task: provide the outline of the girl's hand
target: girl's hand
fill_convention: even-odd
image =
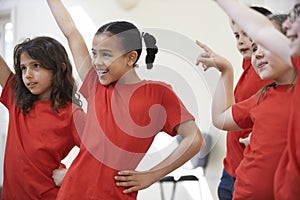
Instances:
[[[201,63],[204,70],[205,71],[210,68],[213,67],[222,72],[227,69],[232,68],[231,64],[228,60],[221,56],[217,54],[206,45],[200,42],[201,41],[196,41],[196,44],[204,50],[205,52],[199,55],[196,61],[196,65],[198,65]]]
[[[53,170],[52,175],[52,177],[56,185],[56,186],[60,187],[62,184],[62,182],[67,171],[67,169],[65,168],[60,168]]]
[[[248,146],[250,143],[250,141],[252,133],[251,133],[247,136],[249,137],[243,138],[239,138],[239,142],[245,145],[246,146]]]
[[[127,189],[123,190],[123,193],[128,193],[138,191],[144,189],[148,187],[157,181],[155,178],[154,174],[153,173],[155,172],[139,172],[132,170],[122,170],[124,171],[119,171],[117,176],[115,176],[116,184],[116,185],[120,187],[121,186],[126,188]]]

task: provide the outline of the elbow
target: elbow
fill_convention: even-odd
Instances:
[[[193,141],[193,145],[191,145],[195,148],[193,148],[193,152],[195,152],[195,154],[204,148],[206,144],[203,136],[199,130],[198,129],[198,134],[197,132],[196,136]]]
[[[226,129],[225,124],[225,119],[222,117],[218,117],[220,116],[213,115],[212,118],[212,122],[213,124],[217,129],[226,130],[225,127]]]

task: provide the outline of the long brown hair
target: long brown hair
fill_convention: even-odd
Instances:
[[[40,62],[42,67],[49,70],[53,70],[52,85],[52,90],[50,96],[51,105],[51,109],[56,110],[58,113],[59,108],[66,107],[68,101],[72,102],[80,106],[82,105],[79,94],[77,92],[77,86],[74,78],[72,72],[72,66],[65,49],[61,43],[54,39],[50,37],[43,36],[41,37],[37,37],[33,39],[27,39],[23,42],[15,46],[14,51],[14,66],[15,74],[12,79],[11,83],[14,89],[16,104],[24,113],[28,113],[31,109],[34,103],[34,102],[38,100],[38,96],[31,93],[25,86],[22,79],[22,74],[20,66],[20,58],[23,53],[27,53],[31,58]]]

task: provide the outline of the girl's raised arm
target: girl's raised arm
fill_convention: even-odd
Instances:
[[[221,72],[221,77],[218,82],[216,90],[213,98],[212,107],[212,119],[214,126],[219,129],[231,131],[241,130],[233,119],[231,107],[235,103],[234,94],[233,84],[234,76],[233,68],[231,64],[228,60],[221,56],[217,54],[207,46],[199,41],[196,41],[197,45],[202,48],[205,52],[197,58],[196,65],[202,64],[204,71],[211,67],[215,68]]]
[[[88,72],[92,67],[91,57],[90,57],[88,49],[86,44],[82,36],[76,26],[68,11],[64,5],[61,0],[47,0],[48,5],[58,25],[68,41],[68,43],[72,53],[76,68],[81,79],[84,80],[84,79]]]
[[[11,72],[11,71],[7,64],[1,55],[0,56],[0,84],[2,88],[4,87]]]
[[[292,66],[290,59],[289,40],[273,26],[271,22],[264,16],[236,0],[215,0],[219,5],[228,15],[233,21],[240,26],[242,30],[244,30],[247,34],[251,38],[255,41],[279,56],[285,61]]]

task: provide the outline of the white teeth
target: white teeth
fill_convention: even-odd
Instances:
[[[97,70],[97,73],[100,75],[102,75],[108,72],[108,70]]]

